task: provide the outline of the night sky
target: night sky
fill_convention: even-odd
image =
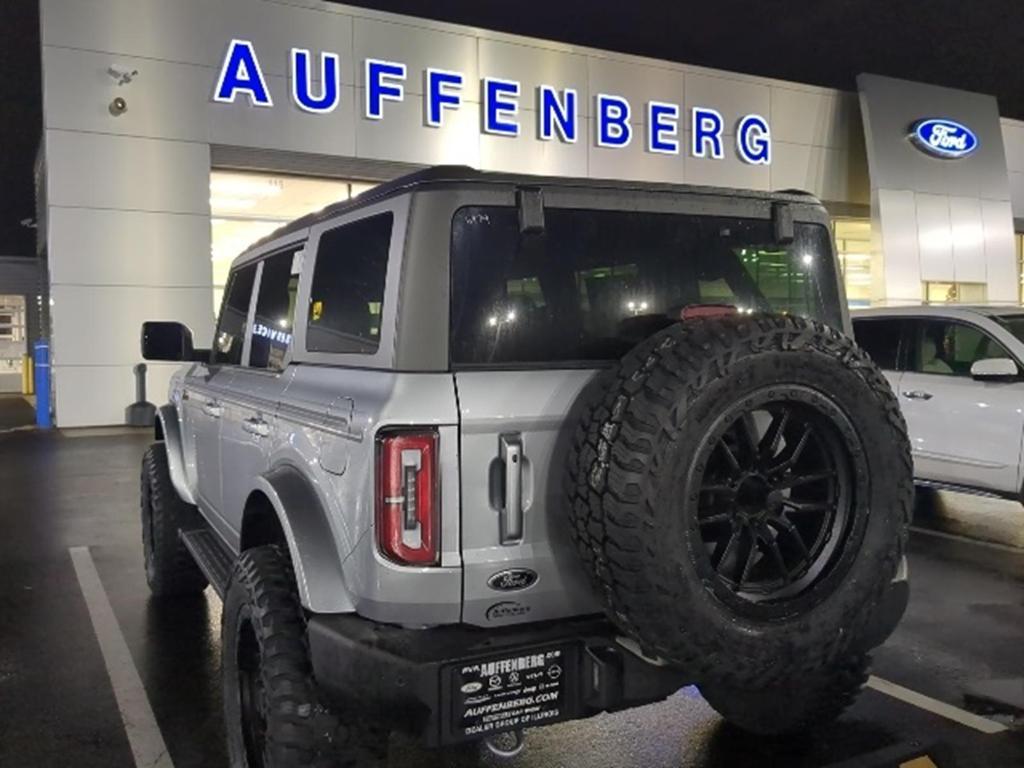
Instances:
[[[359,0],[350,4],[577,44],[854,91],[857,73],[871,72],[997,95],[1002,115],[1024,119],[1024,0],[713,0],[701,3],[684,0],[560,0]],[[32,169],[41,130],[37,0],[0,0],[0,191],[0,255],[33,255],[35,234],[18,223],[35,215]]]

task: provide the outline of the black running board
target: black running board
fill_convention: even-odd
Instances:
[[[213,532],[207,529],[181,531],[180,536],[182,541],[193,557],[196,563],[220,597],[224,598],[235,561],[235,557]]]

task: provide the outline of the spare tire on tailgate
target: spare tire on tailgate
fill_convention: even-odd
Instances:
[[[851,340],[820,323],[787,316],[742,316],[688,321],[665,329],[637,347],[596,382],[596,392],[576,432],[567,474],[573,537],[613,621],[648,654],[692,671],[695,681],[725,690],[771,690],[801,674],[840,668],[865,654],[871,620],[901,561],[912,507],[912,473],[906,428],[893,393],[881,372]]]

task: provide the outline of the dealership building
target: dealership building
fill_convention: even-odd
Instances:
[[[802,189],[819,196],[831,215],[849,304],[858,306],[950,301],[1020,303],[1024,216],[1024,122],[1001,118],[994,97],[864,74],[851,93],[308,0],[41,0],[44,128],[37,167],[39,247],[43,289],[23,298],[22,312],[40,311],[51,342],[56,424],[63,427],[117,424],[136,395],[133,367],[140,362],[139,326],[146,319],[174,319],[190,324],[200,344],[212,338],[215,313],[232,257],[285,222],[422,166],[444,164],[548,175],[652,181],[764,190]],[[162,400],[174,365],[149,365],[150,400]],[[12,297],[0,270],[0,296]]]

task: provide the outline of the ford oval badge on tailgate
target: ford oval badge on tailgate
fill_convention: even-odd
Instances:
[[[487,583],[489,587],[495,590],[506,592],[524,590],[534,585],[538,579],[537,573],[532,570],[524,568],[513,568],[497,572],[489,578]]]
[[[974,152],[979,147],[979,141],[975,134],[964,125],[952,120],[937,118],[919,120],[912,127],[911,139],[920,150],[938,157],[953,159],[964,157]]]

